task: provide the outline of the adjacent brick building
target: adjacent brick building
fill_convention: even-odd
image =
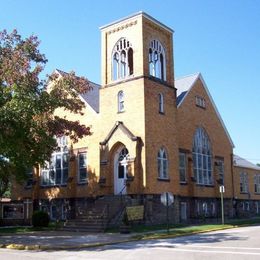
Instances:
[[[24,187],[14,185],[13,194],[14,199],[32,199],[35,209],[40,208],[48,211],[53,219],[61,219],[74,218],[81,214],[104,198],[109,197],[108,203],[112,204],[118,196],[125,197],[127,205],[145,205],[145,221],[152,223],[164,221],[165,208],[160,202],[160,193],[167,191],[173,193],[176,202],[170,207],[170,222],[190,222],[208,218],[217,218],[220,214],[220,200],[219,185],[225,185],[224,199],[226,216],[231,217],[238,213],[236,206],[239,200],[258,200],[257,194],[260,190],[250,196],[239,193],[239,181],[238,176],[243,168],[238,164],[233,165],[233,143],[204,81],[200,73],[175,80],[174,72],[173,31],[169,28],[145,13],[141,12],[105,26],[101,27],[102,48],[101,86],[91,83],[94,89],[80,98],[86,103],[84,116],[78,116],[80,121],[91,127],[92,135],[87,137],[72,145],[65,137],[58,138],[59,150],[53,154],[51,161],[45,168],[37,169],[33,172],[30,182]],[[260,173],[260,167],[249,169],[247,174]],[[69,118],[75,118],[74,114],[68,114],[61,110],[56,112]],[[61,77],[65,72],[57,70]]]

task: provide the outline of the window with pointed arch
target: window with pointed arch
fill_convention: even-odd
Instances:
[[[193,147],[192,151],[193,155],[193,170],[194,176],[196,179],[197,184],[204,185],[212,185],[213,183],[212,168],[212,157],[211,144],[208,136],[206,132],[203,128],[199,127],[197,129],[193,138]]]
[[[125,38],[121,38],[115,45],[113,49],[112,56],[112,80],[117,80],[125,78],[128,76],[133,75],[133,51],[131,43]]]
[[[125,111],[125,100],[124,93],[123,91],[119,91],[118,94],[118,112],[120,113]]]
[[[168,172],[168,162],[166,150],[163,148],[161,148],[158,152],[157,156],[158,172],[158,178],[161,179],[169,179]]]
[[[164,112],[164,97],[162,93],[160,93],[158,94],[159,108],[159,113],[163,114]]]
[[[161,41],[156,40],[152,40],[150,43],[149,48],[149,73],[150,75],[160,79],[166,81],[166,65],[165,52],[164,48],[160,42]]]

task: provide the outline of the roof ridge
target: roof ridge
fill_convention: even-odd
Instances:
[[[57,68],[53,71],[57,70],[55,71],[58,71],[58,73],[63,74],[69,74],[69,73]],[[92,81],[88,79],[87,78],[88,82],[89,82],[98,86],[102,86],[101,85]],[[81,76],[77,76],[75,71],[75,75],[78,77],[79,77]]]
[[[234,154],[233,160],[234,162],[234,166],[242,167],[246,168],[257,169],[255,170],[260,170],[260,167],[256,164],[255,164],[248,160],[238,155]],[[241,163],[239,164],[240,163],[236,161],[244,162],[248,164],[249,165],[242,165]]]
[[[190,74],[175,78],[175,81],[178,80],[193,76],[197,75],[196,76],[202,75],[201,74],[201,72],[198,72]]]

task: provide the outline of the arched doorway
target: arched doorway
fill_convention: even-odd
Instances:
[[[122,194],[126,194],[127,192],[126,182],[127,174],[127,169],[129,153],[126,147],[122,147],[122,145],[117,151],[115,154],[114,161],[114,193],[115,195]]]

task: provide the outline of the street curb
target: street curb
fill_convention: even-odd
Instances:
[[[106,242],[102,243],[98,242],[99,243],[83,244],[75,246],[67,245],[69,246],[49,246],[35,245],[15,244],[0,244],[0,248],[12,249],[19,250],[33,250],[46,251],[65,250],[72,250],[79,249],[92,248],[104,246],[109,245],[119,244],[128,242],[137,241],[140,239],[125,239],[127,240],[122,240],[111,242]]]
[[[160,237],[152,237],[154,236],[148,237],[132,237],[128,239],[121,240],[110,242],[104,242],[90,243],[73,246],[72,245],[64,246],[51,246],[37,245],[15,244],[0,244],[0,248],[12,249],[19,250],[28,250],[35,251],[33,250],[44,251],[66,250],[71,250],[82,249],[99,247],[108,245],[112,245],[124,243],[128,242],[141,241],[160,239],[164,239],[180,237],[198,234],[202,233],[206,233],[216,231],[230,229],[238,227],[239,226],[234,226],[230,227],[223,227],[206,230],[200,231],[194,231],[189,233],[183,234],[167,234],[163,235]]]

